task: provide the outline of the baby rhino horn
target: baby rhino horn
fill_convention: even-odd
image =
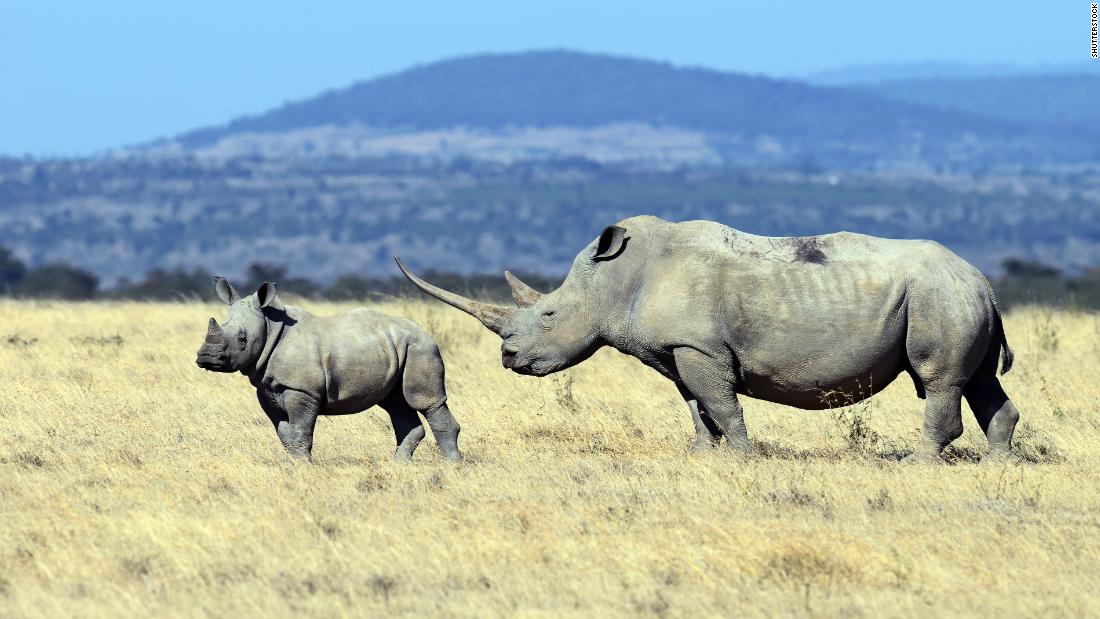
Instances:
[[[219,343],[223,340],[224,334],[214,318],[210,318],[207,335],[206,336],[206,342],[213,344]]]

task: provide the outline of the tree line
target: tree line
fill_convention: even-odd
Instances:
[[[172,300],[213,300],[212,274],[204,268],[155,268],[136,281],[122,280],[115,287],[103,288],[97,275],[75,265],[58,261],[29,268],[7,248],[0,246],[0,295],[19,298],[75,300],[120,299],[157,301]],[[1003,275],[991,280],[1001,304],[1006,307],[1025,304],[1037,304],[1100,310],[1100,266],[1072,275],[1040,262],[1009,258],[1002,263]],[[374,299],[420,295],[418,291],[400,275],[381,277],[346,274],[326,285],[307,278],[291,275],[287,266],[265,263],[253,263],[235,286],[243,292],[255,290],[263,281],[277,281],[283,293],[307,298],[340,301]],[[427,269],[423,274],[425,278],[442,287],[465,295],[498,301],[510,298],[510,292],[501,274],[464,275]],[[553,290],[561,284],[562,279],[531,273],[520,273],[522,279],[541,291]]]
[[[124,279],[111,288],[102,287],[100,279],[93,273],[73,264],[56,262],[29,268],[7,248],[0,246],[0,295],[19,298],[74,300],[120,299],[157,301],[176,300],[215,300],[211,272],[203,268],[157,268],[149,271],[139,280],[133,281]],[[267,263],[254,263],[247,268],[244,277],[233,281],[235,287],[242,292],[256,290],[264,281],[277,281],[282,293],[313,299],[344,301],[420,295],[419,291],[401,275],[380,277],[345,274],[326,285],[308,278],[291,275],[287,266]],[[510,291],[502,274],[463,275],[435,270],[425,270],[421,274],[437,285],[467,295],[496,300],[510,299]],[[552,290],[561,284],[561,279],[530,273],[518,273],[523,280],[544,291]]]

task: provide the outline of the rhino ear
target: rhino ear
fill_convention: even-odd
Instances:
[[[276,299],[277,295],[276,282],[272,281],[267,281],[260,286],[256,293],[257,300],[261,309],[267,307]]]
[[[233,286],[223,277],[215,275],[214,280],[215,290],[218,298],[228,305],[232,305],[240,298]]]
[[[629,237],[626,236],[626,230],[618,226],[608,226],[601,234],[599,238],[593,259],[597,261],[612,259],[619,255],[623,250]]]

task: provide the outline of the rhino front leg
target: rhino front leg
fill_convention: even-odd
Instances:
[[[321,407],[319,402],[310,395],[300,392],[287,390],[284,395],[284,405],[287,411],[288,420],[285,425],[278,428],[279,437],[287,451],[293,456],[300,459],[311,460],[311,456],[315,426]]]
[[[722,436],[722,431],[706,411],[701,411],[694,395],[687,391],[683,384],[678,382],[677,386],[690,411],[695,429],[696,436],[691,449],[697,452],[708,451],[717,447]]]
[[[726,447],[740,453],[748,453],[750,449],[742,408],[738,400],[732,371],[733,359],[727,356],[709,356],[696,349],[682,347],[674,350],[676,369],[684,388],[697,401],[698,421],[705,426],[708,419],[712,422],[719,435],[726,437]]]

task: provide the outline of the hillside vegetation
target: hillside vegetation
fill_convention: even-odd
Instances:
[[[392,433],[381,411],[319,421],[313,466],[289,462],[243,377],[202,372],[193,363],[209,316],[223,317],[224,306],[192,304],[0,302],[0,382],[6,386],[0,414],[0,616],[518,616],[841,616],[854,617],[1003,616],[1088,616],[1100,613],[1095,575],[1100,568],[1100,418],[1094,369],[1100,361],[1100,317],[1090,314],[1024,308],[1008,314],[1005,327],[1017,361],[1003,383],[1023,414],[1016,441],[1022,464],[979,465],[986,443],[966,410],[966,434],[948,450],[944,465],[910,468],[896,462],[918,439],[922,406],[904,377],[867,403],[812,413],[746,399],[746,418],[757,454],[748,459],[686,452],[692,435],[691,419],[672,385],[630,358],[606,350],[574,369],[543,379],[515,376],[500,367],[499,340],[469,317],[439,304],[395,302],[378,308],[413,318],[435,335],[446,358],[451,407],[463,426],[464,465],[447,465],[426,439],[411,465],[391,463]],[[333,313],[346,305],[306,304],[319,313]]]
[[[343,274],[394,276],[393,254],[400,254],[415,268],[432,268],[462,273],[500,273],[505,269],[563,277],[576,253],[610,224],[635,214],[652,214],[671,220],[710,219],[751,233],[775,236],[813,235],[844,230],[894,238],[936,239],[991,274],[1009,257],[1038,260],[1063,269],[1089,269],[1100,253],[1100,179],[1084,172],[1011,175],[941,173],[911,176],[829,172],[811,159],[794,169],[762,171],[728,167],[658,170],[572,159],[499,164],[461,160],[447,162],[401,159],[355,159],[275,160],[242,158],[220,161],[176,158],[38,162],[0,161],[0,242],[31,267],[62,260],[90,270],[110,285],[123,276],[134,282],[152,268],[195,267],[236,277],[253,262],[287,265],[292,274],[328,283]]]

